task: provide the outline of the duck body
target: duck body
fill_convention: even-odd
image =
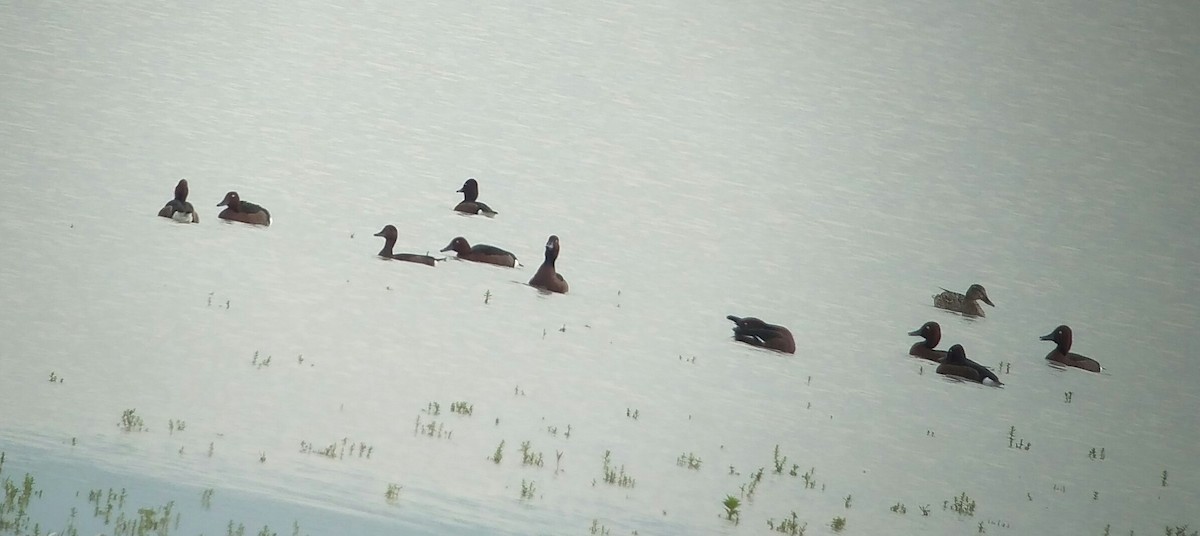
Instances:
[[[269,226],[271,222],[271,217],[269,211],[260,205],[241,200],[236,191],[229,191],[225,197],[217,206],[223,206],[227,207],[217,216],[222,219],[258,225]]]
[[[978,302],[982,301],[990,306],[994,307],[983,286],[978,284],[972,284],[965,294],[955,292],[942,288],[943,292],[933,296],[934,307],[957,312],[965,316],[978,317],[986,316]]]
[[[936,370],[937,374],[950,375],[979,383],[988,378],[996,385],[1004,385],[994,373],[985,367],[967,358],[963,347],[959,344],[954,344],[947,352],[946,356]]]
[[[199,223],[198,215],[190,202],[187,202],[188,190],[188,184],[186,179],[181,179],[176,186],[173,199],[165,204],[158,214],[158,216],[172,219],[175,221],[185,223]]]
[[[755,346],[766,348],[789,354],[795,354],[795,341],[789,329],[779,325],[769,324],[755,317],[738,317],[729,314],[727,318],[735,323],[734,332],[734,340]]]
[[[1103,368],[1096,360],[1070,351],[1073,340],[1072,329],[1065,325],[1061,325],[1052,332],[1039,338],[1040,340],[1056,342],[1056,348],[1046,355],[1046,359],[1060,364],[1094,372],[1101,372]]]
[[[393,250],[398,237],[398,232],[396,227],[390,224],[385,226],[382,230],[373,235],[385,238],[385,246],[379,251],[378,255],[384,258],[428,265],[429,266],[436,266],[436,258],[428,255],[424,255],[404,253],[394,253]]]
[[[557,273],[555,263],[560,251],[560,241],[556,235],[551,235],[545,246],[545,256],[544,261],[535,274],[529,281],[528,285],[547,291],[557,293],[567,293],[569,286],[561,274]]]
[[[454,210],[459,212],[471,214],[482,214],[490,217],[499,214],[486,204],[477,200],[479,191],[478,188],[478,182],[471,176],[457,192],[464,194],[464,200],[455,206]]]
[[[910,350],[909,355],[933,361],[940,361],[948,355],[946,351],[935,349],[941,338],[941,330],[940,326],[937,322],[931,321],[923,324],[921,328],[908,333],[911,336],[919,336],[924,338],[924,340],[913,344]]]
[[[453,239],[441,252],[453,251],[459,259],[510,267],[515,267],[518,259],[512,253],[497,247],[483,244],[471,245],[465,238],[460,236]]]

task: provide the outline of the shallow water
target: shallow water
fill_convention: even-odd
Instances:
[[[840,516],[853,534],[977,532],[1039,534],[1159,533],[1164,525],[1200,527],[1194,358],[1200,314],[1190,295],[1200,286],[1199,112],[1191,89],[1200,84],[1194,7],[1167,3],[910,4],[903,12],[886,3],[725,5],[592,3],[518,6],[222,3],[199,6],[43,2],[0,9],[0,290],[1,480],[31,472],[44,492],[34,518],[57,531],[77,506],[81,530],[109,531],[75,491],[126,487],[131,506],[160,506],[174,499],[182,533],[222,533],[228,522],[313,534],[579,534],[601,525],[616,534],[758,534],[793,512],[818,535]],[[948,381],[906,354],[910,331],[931,318],[976,361],[1003,369],[1003,389]],[[512,250],[525,266],[513,270],[449,260],[433,268],[378,259],[376,231],[389,222],[401,229],[397,251],[436,252],[457,235]],[[788,357],[732,343],[725,314],[754,315],[792,328],[800,350]],[[1075,329],[1075,350],[1106,365],[1101,375],[1046,366],[1041,336],[1064,322]],[[970,321],[930,307],[940,285],[960,291],[984,283],[997,307]],[[550,233],[563,238],[558,267],[572,285],[568,295],[543,295],[527,286]],[[221,223],[215,205],[231,188],[273,212],[271,228]],[[181,225],[154,216],[180,177],[188,177],[201,225]],[[467,217],[450,212],[464,178],[475,175],[497,218]],[[626,488],[604,482],[604,452],[636,482]],[[744,496],[739,525],[723,519],[721,500]],[[977,502],[972,517],[942,507],[962,492]],[[123,433],[116,424],[130,408],[149,430]],[[302,442],[337,451],[335,459],[302,450]],[[689,452],[703,460],[698,471],[676,465]],[[521,464],[524,441],[543,466]],[[449,412],[456,400],[473,405],[470,417]],[[774,446],[787,460],[775,475]],[[504,440],[500,464],[488,459]]]

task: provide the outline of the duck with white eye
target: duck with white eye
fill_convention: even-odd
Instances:
[[[1045,358],[1051,362],[1094,372],[1100,372],[1104,369],[1096,360],[1070,351],[1073,342],[1072,329],[1065,325],[1060,325],[1052,332],[1041,337],[1040,340],[1056,342],[1056,348],[1047,354]]]
[[[530,286],[554,293],[567,293],[569,286],[564,277],[556,271],[555,264],[560,252],[560,239],[555,235],[551,235],[545,246],[545,256],[544,261],[535,274],[529,281]]]
[[[949,348],[946,356],[936,370],[938,374],[948,375],[983,384],[983,380],[990,380],[993,384],[998,386],[1003,384],[993,372],[985,367],[967,358],[965,351],[961,344],[955,344]]]

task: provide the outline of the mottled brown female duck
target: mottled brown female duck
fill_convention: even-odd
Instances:
[[[459,236],[453,239],[441,252],[454,251],[458,258],[465,260],[499,265],[509,267],[515,267],[517,263],[515,255],[498,247],[482,244],[471,246],[464,237]]]
[[[933,296],[934,307],[958,312],[966,316],[982,317],[986,316],[978,302],[982,301],[990,306],[994,306],[983,286],[975,283],[969,287],[965,295],[942,288],[943,292]]]
[[[428,255],[424,255],[404,253],[394,253],[393,249],[398,237],[398,232],[396,227],[390,224],[385,226],[382,230],[373,235],[385,238],[384,248],[379,251],[378,255],[384,258],[417,263],[424,264],[430,266],[435,266],[437,259]]]
[[[569,287],[562,275],[556,272],[555,263],[560,251],[560,245],[559,238],[555,235],[551,235],[545,246],[545,257],[544,261],[535,274],[529,281],[530,286],[557,293],[567,293]]]
[[[181,179],[175,188],[174,194],[174,198],[163,207],[158,214],[159,216],[172,219],[179,222],[188,223],[199,223],[198,215],[195,211],[191,203],[187,201],[188,191],[188,184],[186,179]]]
[[[1072,329],[1065,325],[1060,325],[1052,332],[1039,338],[1044,341],[1054,341],[1057,347],[1046,355],[1046,359],[1057,363],[1094,372],[1101,372],[1102,366],[1095,360],[1069,351],[1073,342]]]
[[[910,350],[910,355],[917,357],[934,361],[940,361],[947,355],[947,351],[935,349],[941,338],[941,329],[939,323],[932,321],[924,323],[919,329],[907,333],[911,336],[919,336],[924,338],[924,340],[913,344]]]
[[[455,211],[472,214],[482,214],[491,217],[498,213],[485,204],[477,200],[479,191],[478,184],[474,177],[470,177],[457,192],[464,193],[464,199],[454,209]]]
[[[729,314],[727,318],[735,323],[734,332],[735,340],[754,346],[767,348],[794,355],[795,345],[791,332],[783,326],[769,324],[760,319],[753,317],[738,317]]]
[[[241,200],[236,191],[229,191],[225,197],[217,206],[225,206],[226,208],[217,216],[222,219],[266,226],[270,226],[271,220],[270,213],[264,208],[256,204]]]
[[[989,379],[996,385],[1004,385],[993,372],[985,367],[967,358],[963,346],[955,343],[948,351],[946,356],[936,370],[938,374],[949,375],[976,382],[982,383],[984,379]]]

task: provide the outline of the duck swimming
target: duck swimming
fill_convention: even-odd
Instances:
[[[727,318],[735,323],[734,334],[734,340],[755,346],[767,348],[794,355],[795,345],[791,332],[785,327],[766,323],[760,319],[753,317],[738,317],[729,314]]]
[[[481,244],[471,246],[464,237],[460,236],[453,239],[441,252],[454,251],[458,258],[465,260],[499,265],[510,267],[515,267],[517,263],[515,255],[498,247]]]
[[[382,230],[374,234],[374,236],[382,237],[386,240],[384,246],[378,254],[380,257],[423,264],[430,266],[436,266],[436,260],[433,256],[404,253],[393,253],[393,249],[398,237],[398,232],[396,227],[390,224],[385,226]]]
[[[934,307],[958,312],[966,316],[982,317],[986,316],[978,302],[982,301],[990,306],[994,307],[983,286],[978,284],[972,284],[968,289],[965,295],[942,288],[943,292],[933,296]]]
[[[188,191],[188,184],[186,179],[181,179],[175,188],[174,194],[174,198],[163,207],[158,214],[161,217],[171,218],[176,221],[186,223],[199,223],[198,215],[195,211],[191,203],[187,202]]]
[[[989,379],[997,385],[1004,385],[994,373],[985,367],[967,358],[963,346],[955,343],[948,351],[946,356],[935,371],[940,374],[953,376],[980,383],[985,379]]]
[[[560,251],[559,237],[551,234],[545,246],[545,257],[544,261],[535,274],[529,281],[530,286],[557,293],[567,293],[569,287],[562,275],[556,272],[555,263]]]
[[[271,220],[270,213],[264,208],[256,204],[240,200],[239,194],[235,191],[229,191],[225,197],[217,206],[223,206],[227,207],[217,216],[222,219],[266,226],[270,226]]]
[[[907,333],[911,336],[919,336],[924,338],[924,340],[913,344],[910,350],[910,355],[917,357],[934,361],[939,361],[948,355],[946,351],[935,349],[941,338],[941,329],[939,324],[934,321],[929,321],[924,324],[918,329]]]
[[[487,216],[493,216],[499,214],[483,203],[477,201],[478,193],[478,183],[474,177],[470,177],[465,182],[461,188],[456,191],[464,194],[464,198],[454,209],[455,211],[472,214],[483,214]]]
[[[1040,340],[1047,341],[1052,341],[1056,343],[1056,348],[1047,354],[1045,359],[1065,365],[1079,368],[1093,372],[1101,372],[1102,368],[1100,364],[1093,359],[1074,353],[1069,353],[1072,343],[1072,329],[1065,325],[1060,325],[1052,332],[1041,337]]]

